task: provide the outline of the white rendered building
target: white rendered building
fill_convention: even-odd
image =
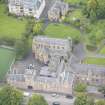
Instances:
[[[8,2],[9,12],[13,14],[19,15],[20,16],[24,16],[22,15],[27,16],[32,16],[36,18],[39,18],[45,7],[45,0],[9,0]]]

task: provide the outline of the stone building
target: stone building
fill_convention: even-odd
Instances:
[[[45,7],[45,0],[9,0],[8,2],[9,12],[13,14],[15,14],[19,16],[24,16],[22,15],[27,16],[32,16],[36,18],[39,18]]]
[[[61,17],[66,15],[69,9],[69,5],[68,4],[61,1],[57,0],[48,12],[48,16],[49,20],[54,21],[58,21]]]
[[[67,94],[72,95],[73,89],[74,75],[69,72],[70,70],[68,62],[69,57],[70,59],[72,47],[72,43],[70,39],[60,39],[50,38],[39,36],[35,37],[34,36],[33,42],[32,49],[35,61],[39,61],[45,64],[46,65],[42,65],[39,67],[38,68],[36,64],[30,64],[25,66],[25,69],[19,69],[24,67],[20,67],[14,66],[12,70],[8,73],[8,77],[7,82],[12,85],[21,88],[31,88],[31,89],[40,91],[52,93]],[[20,65],[23,66],[25,65]],[[17,65],[16,63],[15,65]]]
[[[80,81],[81,81],[90,85],[94,85],[99,86],[105,85],[105,67],[101,66],[91,65],[92,64],[88,65],[90,64],[86,65],[88,64],[75,64],[70,67],[72,67],[71,71],[75,76],[75,80]]]
[[[40,36],[36,36],[38,37],[34,37],[32,46],[32,50],[35,57],[37,59],[46,64],[50,60],[54,58],[56,58],[56,60],[58,59],[54,56],[62,57],[65,57],[67,60],[69,56],[70,57],[71,52],[72,48],[72,43],[71,39],[61,39],[51,38]]]

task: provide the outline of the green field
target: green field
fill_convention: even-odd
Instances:
[[[45,30],[44,34],[50,37],[61,38],[66,38],[70,37],[74,39],[79,39],[81,35],[80,31],[70,26],[61,24],[52,24],[54,23],[48,25],[48,26]]]
[[[15,56],[15,55],[14,51],[9,50],[4,48],[0,48],[0,80],[2,80],[9,69],[10,66]]]
[[[21,34],[25,32],[25,29],[27,21],[24,19],[25,20],[21,20],[11,17],[12,16],[7,16],[5,12],[6,8],[7,7],[3,4],[0,4],[0,37],[5,37],[20,38],[21,36]]]
[[[105,58],[93,58],[89,57],[85,59],[84,62],[86,64],[93,64],[100,65],[104,65],[105,67]]]
[[[68,3],[73,4],[85,3],[87,0],[63,0]]]

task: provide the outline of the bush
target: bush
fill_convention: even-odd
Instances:
[[[104,95],[105,93],[105,86],[103,86],[99,88],[99,92],[103,93]]]
[[[35,94],[29,99],[28,105],[48,105],[46,101],[43,96]]]
[[[33,35],[37,35],[42,33],[42,28],[43,24],[42,21],[38,21],[40,22],[35,22],[34,26],[33,27]]]
[[[87,87],[87,85],[82,83],[77,83],[74,88],[76,92],[85,92]]]
[[[92,51],[98,50],[97,49],[97,47],[93,45],[86,45],[87,50]]]

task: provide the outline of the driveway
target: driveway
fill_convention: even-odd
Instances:
[[[75,98],[74,99],[70,99],[64,98],[66,97],[62,95],[58,95],[54,97],[53,95],[52,97],[52,94],[43,93],[39,93],[32,91],[27,91],[29,90],[25,91],[27,90],[22,91],[25,92],[29,93],[29,96],[25,97],[25,100],[28,100],[24,102],[28,102],[30,95],[31,97],[33,93],[42,95],[47,101],[49,105],[53,105],[51,104],[56,101],[61,103],[59,104],[61,105],[73,105]]]

